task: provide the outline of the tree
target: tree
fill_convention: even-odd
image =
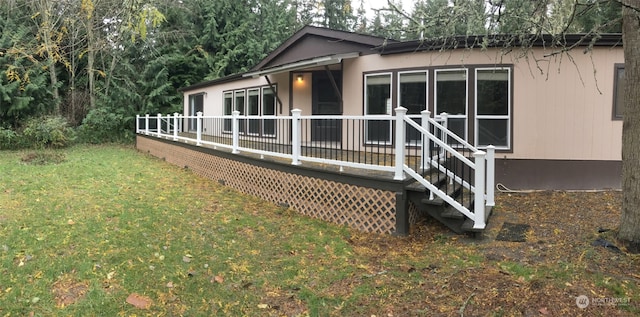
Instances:
[[[622,171],[623,175],[622,180],[623,198],[621,223],[619,229],[618,238],[624,242],[629,250],[640,253],[640,89],[635,87],[640,80],[640,1],[623,0],[623,17],[622,28],[625,62],[625,77],[624,92],[625,100],[623,116],[622,158],[623,164]]]
[[[351,4],[351,0],[322,0],[323,14],[323,20],[322,22],[323,26],[333,29],[349,31],[351,30],[355,20]]]
[[[617,238],[632,252],[640,252],[640,89],[635,87],[640,80],[640,0],[591,0],[580,2],[557,0],[501,0],[499,1],[487,1],[488,7],[480,14],[485,14],[485,35],[510,34],[511,38],[507,43],[522,43],[524,50],[528,50],[533,40],[537,39],[544,35],[550,35],[554,38],[549,45],[558,49],[557,54],[568,54],[571,48],[565,46],[564,35],[573,32],[583,32],[591,38],[597,39],[600,33],[615,31],[621,26],[624,47],[625,69],[624,93],[625,99],[623,114],[622,153],[623,168],[622,183],[623,194],[622,215]],[[455,20],[463,14],[475,15],[479,14],[473,6],[463,8],[460,1],[448,1],[439,5],[439,10],[429,10],[438,13],[428,18]],[[439,37],[452,37],[456,35],[466,35],[461,28],[445,28],[445,33]],[[415,28],[422,24],[414,22],[411,26]],[[393,8],[393,2],[389,0],[389,6]]]

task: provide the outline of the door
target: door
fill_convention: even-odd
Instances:
[[[329,75],[326,71],[318,71],[312,73],[312,115],[342,115],[342,101],[340,97],[342,93],[342,71],[332,71],[331,74],[339,91],[337,93]],[[322,120],[312,120],[312,141],[318,141],[339,142],[341,139],[341,120],[337,119],[330,120],[324,119]]]

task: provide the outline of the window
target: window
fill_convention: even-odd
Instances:
[[[198,94],[189,95],[189,116],[196,116],[198,112],[202,112],[203,110],[203,104],[204,94],[200,93]],[[197,129],[197,118],[193,118],[189,120],[188,128],[189,130],[193,131]]]
[[[267,87],[262,87],[262,116],[269,117],[275,117],[276,113],[276,94],[271,88]],[[275,130],[276,120],[272,119],[263,119],[262,134],[270,136],[275,136]]]
[[[235,108],[235,111],[239,111],[241,116],[245,115],[246,111],[245,110],[245,91],[243,90],[239,90],[234,92],[235,100],[234,104]],[[240,118],[239,123],[239,133],[242,133],[241,134],[245,132],[245,120]]]
[[[467,102],[468,98],[467,93],[467,69],[458,69],[456,70],[435,70],[435,77],[436,84],[435,91],[435,115],[438,116],[445,111],[448,115],[447,128],[466,141],[467,137]]]
[[[248,96],[247,107],[248,108],[247,115],[250,116],[258,116],[260,108],[259,103],[260,89],[256,88],[257,89],[251,89],[247,91]],[[258,135],[260,132],[260,119],[248,119],[248,133],[251,134]]]
[[[223,92],[223,115],[231,117],[234,111],[239,111],[239,116],[246,116],[255,117],[249,119],[243,118],[239,119],[239,132],[243,134],[259,135],[273,137],[276,132],[276,119],[267,119],[255,118],[256,116],[275,117],[276,111],[277,97],[275,91],[277,86],[273,86],[273,89],[267,86],[257,87]],[[227,133],[232,133],[232,118],[224,118],[224,124],[223,131]]]
[[[407,109],[407,115],[416,115],[427,109],[427,71],[414,71],[412,72],[403,72],[398,74],[398,105]],[[408,144],[418,144],[421,140],[421,133],[411,127],[407,127],[406,140]],[[413,119],[419,124],[421,123],[421,119],[417,118]]]
[[[230,116],[232,115],[233,103],[233,96],[232,92],[225,92],[223,96],[223,100],[224,110],[223,114],[226,116]],[[230,119],[224,119],[224,126],[223,131],[226,132],[232,132],[232,120]]]
[[[365,115],[391,115],[391,73],[385,74],[365,75]],[[365,134],[367,143],[391,143],[391,123],[387,120],[367,120],[365,126],[366,130]]]
[[[510,69],[498,68],[496,69],[476,69],[475,80],[475,101],[476,109],[475,142],[477,146],[481,147],[491,145],[505,149],[509,148],[510,142]]]
[[[624,104],[624,72],[625,74],[624,68],[624,64],[615,64],[614,73],[614,87],[613,94],[614,92],[613,109],[613,119],[622,119],[623,110]]]

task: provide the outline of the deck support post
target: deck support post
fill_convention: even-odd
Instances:
[[[199,146],[201,145],[202,135],[202,119],[203,113],[201,112],[197,112],[196,115],[197,115],[196,132],[196,145]]]
[[[430,141],[426,138],[424,134],[421,133],[421,160],[420,167],[423,173],[426,169],[431,159],[431,156],[429,144]],[[429,126],[430,111],[426,110],[421,111],[421,127],[426,131],[430,131]]]
[[[140,127],[139,129],[140,123],[140,115],[136,115],[136,122],[135,127],[136,131],[135,129],[136,134],[140,132]]]
[[[475,161],[475,170],[474,181],[475,185],[474,200],[474,229],[484,229],[486,225],[485,210],[485,165],[486,153],[482,151],[478,151],[473,154]]]
[[[404,121],[404,118],[407,112],[407,109],[403,107],[399,107],[395,109],[396,115],[396,127],[395,150],[395,171],[394,180],[404,180],[405,143],[406,133]]]
[[[486,187],[487,199],[486,206],[495,206],[495,146],[489,145],[486,150],[487,150],[486,161]]]
[[[402,192],[395,192],[396,202],[396,220],[395,231],[392,235],[399,236],[408,236],[410,228],[409,219],[409,214],[408,201],[406,191]]]
[[[291,123],[292,131],[292,165],[300,165],[301,163],[299,158],[301,150],[301,120],[300,118],[302,110],[296,108],[296,109],[291,110],[292,114],[292,125]]]
[[[238,154],[240,153],[239,148],[239,121],[240,111],[236,110],[232,112],[232,152],[234,154]]]
[[[149,118],[150,118],[149,114],[146,114],[145,117],[145,135],[149,135]]]
[[[176,141],[178,140],[178,115],[180,115],[176,112],[174,113],[173,122],[173,140]]]

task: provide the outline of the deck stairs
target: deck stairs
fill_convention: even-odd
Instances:
[[[409,200],[416,208],[420,216],[428,215],[443,224],[457,234],[465,234],[475,237],[480,237],[483,229],[473,229],[474,221],[463,214],[439,197],[433,194],[418,181],[414,181],[405,187]],[[474,210],[474,194],[457,182],[452,181],[443,173],[431,170],[422,173],[424,177],[432,184],[460,203],[469,210]],[[488,219],[492,210],[492,206],[486,206],[485,211]]]

